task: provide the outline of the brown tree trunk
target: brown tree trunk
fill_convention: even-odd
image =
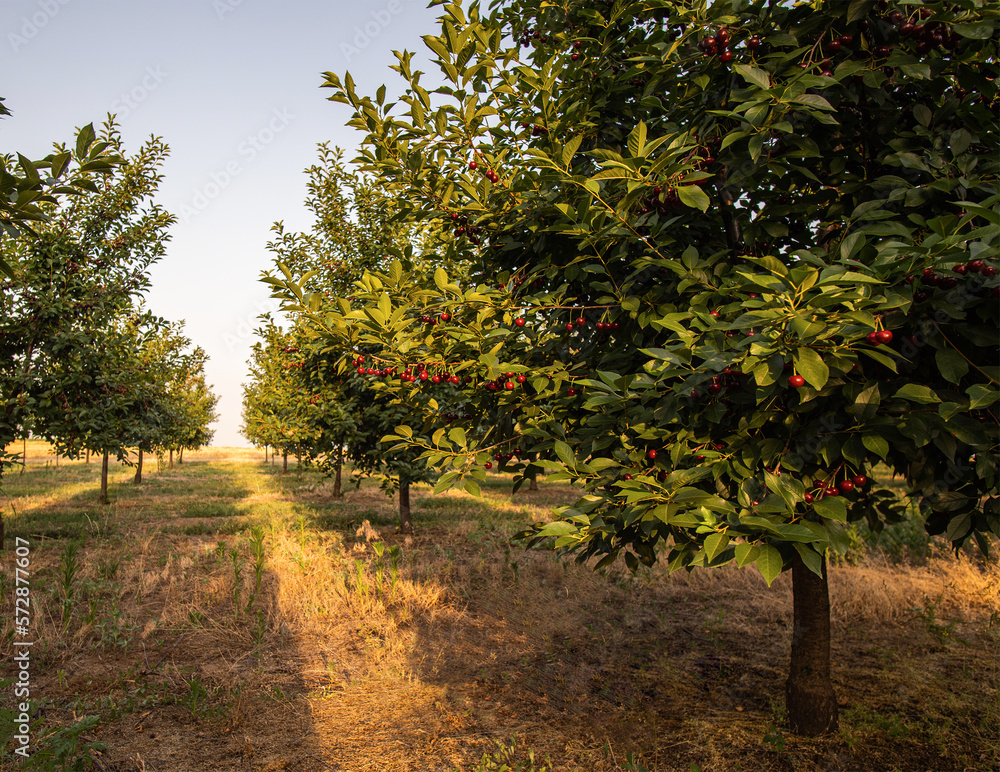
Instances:
[[[85,463],[89,464],[90,462],[90,451],[89,448],[86,452],[85,461]]]
[[[412,525],[410,505],[410,489],[409,482],[405,483],[401,481],[399,492],[399,506],[400,532],[406,534],[412,533]]]
[[[174,464],[173,457],[174,457],[174,453],[173,449],[170,449],[169,454],[169,461],[168,468],[173,468]]]
[[[297,463],[297,478],[301,481],[302,471],[302,464],[301,455],[297,453],[296,457]]]
[[[103,455],[102,468],[101,483],[100,504],[109,504],[108,491],[108,478],[109,456],[108,451],[104,451]]]
[[[835,730],[838,723],[838,706],[831,679],[830,650],[830,611],[826,559],[822,563],[822,578],[808,569],[796,551],[792,561],[793,609],[794,614],[790,670],[786,686],[786,711],[791,728],[795,733],[813,736]]]
[[[529,477],[529,491],[538,491],[539,489],[537,481],[537,467],[528,467]]]
[[[287,450],[283,450],[283,462],[282,475],[287,474],[287,466],[288,455]]]
[[[134,479],[134,484],[142,484],[143,454],[143,450],[140,448],[138,451],[137,467]]]
[[[0,511],[0,552],[5,551],[4,543],[5,533],[5,525],[2,514],[2,511]]]
[[[59,464],[59,454],[57,450],[55,453],[55,466],[58,470]]]
[[[338,448],[338,455],[336,464],[334,484],[333,495],[334,498],[343,498],[342,487],[342,474],[343,458],[342,451]]]
[[[264,448],[265,454],[265,464],[267,464],[268,460],[268,446],[266,443]]]
[[[27,442],[26,436],[23,440],[22,466],[19,474],[23,475],[26,466],[27,450],[26,446]]]
[[[178,461],[178,465],[183,463],[183,457],[184,449],[183,447],[179,449]]]

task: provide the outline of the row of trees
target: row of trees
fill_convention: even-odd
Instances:
[[[35,436],[50,440],[59,454],[73,457],[92,452],[103,456],[101,500],[106,503],[108,457],[137,464],[136,482],[141,482],[143,452],[198,447],[210,441],[217,400],[205,381],[206,354],[183,334],[183,325],[158,318],[144,308],[142,297],[149,285],[149,267],[163,255],[174,218],[153,201],[168,148],[159,138],[152,137],[133,155],[127,155],[113,117],[96,133],[91,125],[79,131],[73,148],[59,145],[42,162],[0,157],[5,195],[0,249],[5,274],[0,285],[0,447],[6,450],[18,437]],[[18,458],[5,450],[0,451],[0,473]]]
[[[326,73],[333,100],[349,106],[362,137],[358,169],[392,204],[392,223],[407,239],[380,245],[379,261],[350,276],[350,286],[322,285],[322,267],[280,252],[278,270],[265,277],[296,322],[296,339],[312,353],[307,368],[349,375],[362,355],[377,375],[365,384],[404,414],[385,454],[417,450],[441,475],[437,487],[474,486],[495,460],[521,471],[538,466],[583,485],[587,492],[557,520],[524,533],[525,541],[573,551],[600,566],[622,557],[631,568],[665,559],[672,569],[754,564],[769,583],[785,570],[792,573],[794,624],[786,699],[792,728],[812,735],[837,726],[837,702],[831,682],[827,554],[844,547],[846,523],[865,518],[875,530],[902,517],[904,505],[872,472],[880,464],[907,481],[930,532],[944,534],[957,548],[974,541],[985,554],[1000,531],[1000,384],[997,244],[1000,234],[997,77],[999,3],[980,0],[937,2],[728,0],[694,5],[673,0],[510,0],[490,8],[444,4],[440,35],[424,37],[445,84],[428,92],[408,52],[396,52],[405,90],[397,100],[359,95],[351,77]],[[451,422],[435,396],[434,378],[458,385],[467,418]]]

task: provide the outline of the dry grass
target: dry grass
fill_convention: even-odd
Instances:
[[[801,739],[782,732],[782,693],[788,654],[791,600],[787,576],[768,588],[755,570],[724,569],[666,576],[659,568],[634,577],[616,568],[603,574],[549,554],[508,549],[508,536],[575,496],[567,486],[544,484],[538,494],[505,494],[499,477],[481,502],[456,492],[434,497],[424,488],[414,491],[415,535],[395,535],[392,502],[369,486],[336,501],[316,474],[279,476],[256,451],[209,449],[135,487],[127,484],[128,469],[115,469],[115,502],[103,510],[94,504],[97,468],[75,463],[56,471],[41,464],[5,481],[7,504],[17,503],[9,529],[32,540],[33,635],[38,639],[33,696],[46,700],[45,726],[65,725],[84,713],[102,717],[94,737],[109,746],[100,759],[104,770],[474,770],[483,753],[514,736],[559,770],[626,771],[630,753],[652,772],[703,770],[988,770],[1000,766],[1000,569],[940,553],[919,565],[893,565],[878,557],[831,567],[836,687],[844,702],[842,730],[826,738]],[[70,534],[83,538],[69,619],[62,619],[62,571]],[[263,530],[266,560],[260,591],[248,610],[253,581],[252,526]],[[13,623],[5,614],[0,630],[6,677]],[[388,554],[375,555],[382,544],[400,549],[396,573]],[[8,581],[1,603],[11,605]]]

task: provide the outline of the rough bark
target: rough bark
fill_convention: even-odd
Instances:
[[[288,454],[286,449],[283,453],[283,462],[282,473],[283,475],[287,474],[288,468]]]
[[[109,504],[108,489],[108,478],[109,456],[108,451],[104,451],[103,455],[102,466],[101,483],[100,504]]]
[[[406,534],[412,533],[412,525],[410,505],[410,487],[408,482],[401,482],[399,492],[399,506],[400,532]]]
[[[343,498],[342,487],[342,472],[343,460],[342,453],[339,449],[336,463],[333,494],[333,498]]]
[[[527,471],[529,476],[529,484],[528,491],[538,491],[539,487],[537,481],[537,467],[529,466]]]
[[[183,463],[183,457],[184,449],[183,447],[179,449],[178,461],[178,465],[179,464]]]
[[[140,448],[138,452],[137,466],[135,476],[133,480],[134,484],[142,484],[143,456],[143,450]]]
[[[816,575],[806,567],[796,552],[792,562],[793,606],[794,615],[790,671],[786,686],[786,710],[791,729],[798,734],[813,736],[835,730],[838,723],[838,706],[831,679],[830,650],[830,609],[826,560],[822,564],[822,577]]]
[[[173,449],[170,449],[169,454],[169,461],[168,468],[173,468],[174,464],[174,453]]]
[[[86,454],[85,463],[89,464],[90,462],[90,452],[89,448],[86,452]]]

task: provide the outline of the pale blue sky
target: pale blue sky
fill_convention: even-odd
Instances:
[[[32,158],[46,155],[54,141],[71,142],[75,127],[102,122],[109,112],[117,112],[127,150],[135,150],[151,133],[162,137],[171,148],[158,201],[178,217],[165,258],[152,270],[153,288],[147,299],[153,312],[173,320],[185,319],[187,334],[209,353],[208,377],[221,399],[214,445],[247,444],[239,433],[242,384],[256,316],[273,303],[258,276],[272,263],[265,246],[276,219],[295,229],[307,228],[304,169],[316,160],[316,144],[325,140],[353,152],[360,135],[344,125],[350,116],[347,107],[328,101],[320,72],[350,70],[361,93],[372,94],[384,82],[390,96],[403,90],[402,81],[390,68],[393,50],[416,50],[424,62],[422,34],[435,33],[438,9],[426,9],[426,0],[84,0],[3,0],[0,10],[0,92],[13,116],[0,121],[0,152],[20,152]]]

